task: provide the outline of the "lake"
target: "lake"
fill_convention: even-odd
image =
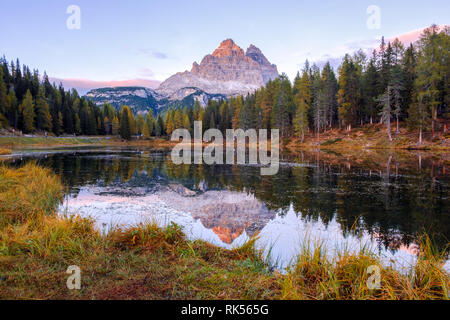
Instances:
[[[225,248],[231,248],[241,245],[251,237],[258,235],[257,246],[266,252],[269,262],[280,269],[295,262],[295,256],[308,243],[313,246],[319,243],[325,247],[330,257],[340,251],[368,248],[379,254],[386,263],[401,269],[414,263],[418,250],[418,237],[426,232],[443,251],[450,240],[450,176],[446,168],[448,159],[419,152],[392,153],[371,151],[345,156],[335,152],[301,152],[281,154],[279,174],[272,176],[260,176],[260,167],[247,165],[174,165],[170,158],[170,151],[145,148],[124,148],[90,147],[39,151],[23,151],[7,160],[9,164],[18,166],[28,161],[35,161],[40,165],[52,168],[62,179],[67,188],[66,196],[60,207],[61,214],[72,213],[95,219],[97,227],[104,232],[117,225],[125,226],[148,222],[156,222],[162,226],[175,222],[181,226],[189,239],[201,239]],[[446,269],[450,271],[450,262],[447,260]]]

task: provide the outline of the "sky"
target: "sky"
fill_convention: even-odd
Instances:
[[[409,0],[382,1],[368,0],[323,0],[319,1],[285,0],[272,1],[260,0],[164,0],[98,0],[94,1],[76,0],[42,0],[38,1],[20,0],[0,0],[0,55],[5,55],[8,60],[19,58],[22,63],[45,72],[53,79],[63,79],[74,88],[131,85],[156,86],[174,73],[190,70],[194,61],[200,62],[205,55],[213,52],[224,39],[231,38],[245,50],[251,43],[260,48],[269,61],[277,65],[280,73],[284,72],[292,79],[307,59],[319,63],[329,59],[333,61],[360,48],[370,48],[376,46],[382,35],[389,39],[427,27],[434,23],[440,25],[450,24],[450,0],[429,0],[425,1]],[[80,10],[80,29],[69,29],[66,21],[71,19],[73,11],[66,13],[70,5],[76,5]],[[367,9],[371,6],[376,6],[376,11]]]

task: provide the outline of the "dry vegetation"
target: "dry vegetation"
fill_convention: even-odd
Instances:
[[[0,148],[0,155],[7,155],[11,154],[11,150],[9,149],[4,148]]]
[[[323,248],[305,246],[296,266],[284,274],[272,271],[261,254],[254,246],[255,239],[232,251],[221,249],[201,241],[187,241],[181,228],[173,224],[162,230],[154,224],[142,225],[124,230],[117,228],[104,235],[95,230],[92,221],[78,217],[63,217],[55,215],[54,211],[63,196],[63,187],[58,177],[49,170],[29,164],[19,169],[0,166],[0,298],[7,299],[448,299],[449,277],[442,269],[444,259],[442,253],[434,252],[431,244],[425,237],[417,265],[403,276],[391,268],[384,268],[374,254],[361,250],[359,254],[342,253],[332,261],[327,259]],[[82,290],[69,291],[66,286],[67,275],[66,270],[69,265],[81,266],[82,274]],[[380,290],[368,290],[366,283],[368,276],[366,270],[369,265],[381,266],[382,281]]]
[[[386,126],[381,124],[366,125],[355,128],[349,132],[335,128],[326,132],[320,134],[318,138],[312,131],[305,139],[303,143],[298,139],[289,140],[286,144],[287,148],[293,150],[317,148],[343,151],[355,149],[357,150],[366,149],[394,149],[415,150],[450,151],[450,133],[443,134],[439,132],[433,140],[430,133],[424,133],[424,141],[420,146],[418,143],[418,132],[414,131],[408,130],[405,124],[401,123],[399,135],[395,133],[396,129],[395,124],[392,124],[392,129],[393,141],[389,143]]]

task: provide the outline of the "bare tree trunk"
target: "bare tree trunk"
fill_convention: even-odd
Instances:
[[[422,127],[420,127],[419,134],[419,145],[423,144],[422,143]]]
[[[386,125],[387,124],[388,133],[389,141],[392,141],[391,129],[391,125],[389,117],[388,118]]]
[[[435,121],[437,117],[437,111],[436,107],[433,107],[432,114],[432,122],[431,126],[432,132],[432,137],[434,140],[435,136]]]
[[[396,119],[396,134],[399,134],[400,133],[399,126],[399,118],[397,114]]]

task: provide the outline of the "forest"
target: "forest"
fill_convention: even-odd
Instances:
[[[348,131],[355,127],[367,124],[381,123],[386,125],[386,138],[392,140],[392,129],[398,133],[401,122],[405,122],[410,130],[418,132],[418,142],[422,143],[423,132],[431,130],[433,138],[440,120],[449,118],[450,64],[449,58],[450,46],[450,27],[442,29],[434,25],[425,30],[418,41],[406,47],[397,39],[387,43],[383,38],[379,47],[368,57],[361,49],[352,55],[346,54],[336,73],[328,62],[321,68],[307,61],[292,83],[285,73],[248,96],[238,96],[225,100],[210,100],[204,109],[197,101],[193,106],[171,109],[156,115],[151,113],[134,115],[128,106],[122,106],[121,111],[108,104],[98,106],[84,97],[80,97],[76,90],[66,91],[63,86],[50,83],[46,73],[41,77],[38,70],[31,71],[27,66],[21,67],[19,60],[9,63],[4,56],[0,61],[0,127],[25,133],[46,133],[57,136],[65,134],[74,135],[118,135],[128,140],[137,135],[146,138],[168,136],[177,128],[193,128],[194,121],[203,121],[203,131],[214,127],[223,131],[230,128],[255,129],[279,129],[282,138],[297,137],[303,141],[306,134],[319,136],[323,132],[336,127]]]

